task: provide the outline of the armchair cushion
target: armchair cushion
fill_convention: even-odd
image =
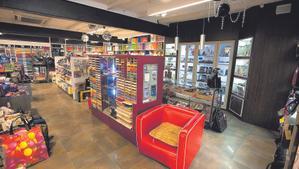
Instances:
[[[136,119],[136,135],[137,145],[140,152],[162,163],[172,169],[188,169],[192,161],[200,148],[201,144],[201,139],[203,134],[203,130],[205,118],[203,114],[191,109],[179,107],[171,105],[161,105],[152,108],[143,113],[139,114]],[[160,124],[167,122],[177,126],[181,128],[179,134],[178,143],[177,147],[172,146],[152,137],[150,133],[153,129],[157,128]]]
[[[150,132],[149,135],[156,139],[161,141],[165,143],[174,147],[176,147],[178,146],[178,142],[179,134],[181,129],[182,128],[178,126],[170,123],[168,122],[164,122]]]

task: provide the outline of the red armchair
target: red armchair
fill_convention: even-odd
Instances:
[[[162,163],[172,169],[187,169],[196,155],[201,145],[201,140],[203,132],[205,117],[204,115],[194,110],[179,107],[171,105],[161,105],[153,108],[137,116],[136,123],[136,129],[137,145],[140,152]],[[179,136],[178,146],[177,148],[164,143],[150,136],[149,133],[151,130],[155,128],[163,122],[168,122],[176,125],[182,127]]]

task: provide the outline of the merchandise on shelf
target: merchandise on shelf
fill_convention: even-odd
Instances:
[[[122,54],[139,55],[158,56],[164,56],[164,38],[163,36],[155,35],[143,35],[145,36],[134,37],[129,39],[128,42],[130,44],[116,44],[113,46],[115,54]]]
[[[212,70],[216,68],[219,69],[219,77],[221,77],[221,84],[222,86],[220,91],[222,94],[222,108],[227,108],[227,98],[229,93],[226,89],[230,87],[230,78],[231,70],[234,45],[234,41],[220,41],[218,42],[206,42],[202,51],[197,43],[191,43],[181,44],[179,48],[177,80],[177,84],[182,86],[189,87],[195,87],[199,89],[208,89],[207,80],[212,75]]]
[[[146,57],[142,56],[118,55],[111,56],[105,55],[106,56],[100,55],[90,55],[89,60],[90,68],[89,66],[90,77],[91,97],[89,101],[90,107],[94,114],[118,131],[125,137],[134,143],[135,143],[135,136],[134,125],[137,114],[151,107],[162,103],[162,97],[163,61],[164,57],[150,56]]]
[[[221,104],[221,94],[218,89],[212,89],[202,90],[194,88],[187,88],[179,86],[173,85],[167,85],[163,87],[165,92],[164,96],[166,103],[169,104],[177,105],[190,108],[206,114],[206,122],[210,122],[211,119],[209,118],[211,114],[215,111],[213,110],[220,108]]]
[[[55,73],[56,71],[55,79],[55,83],[67,93],[72,96],[74,100],[78,100],[79,98],[79,91],[84,89],[85,82],[88,77],[88,57],[70,57],[70,58],[62,56],[56,56],[55,59]]]
[[[174,49],[175,45],[173,44],[166,44],[165,54],[165,58],[164,75],[164,81],[166,82],[175,83],[176,75],[176,60],[177,62],[176,54],[176,50]]]

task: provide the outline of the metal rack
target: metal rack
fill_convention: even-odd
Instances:
[[[175,92],[170,91],[165,97],[166,97],[167,103],[177,105],[186,107],[197,110],[202,113],[206,114],[206,122],[209,123],[211,122],[213,114],[215,110],[220,109],[221,109],[221,94],[220,89],[209,89],[212,94],[212,99],[210,100],[199,98],[193,97],[195,96],[190,96],[190,95],[177,92],[173,91]]]

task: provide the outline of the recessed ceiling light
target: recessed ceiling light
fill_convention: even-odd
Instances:
[[[168,14],[166,13],[162,13],[161,16],[164,17]]]
[[[0,31],[0,35],[3,35],[2,31],[1,33]]]
[[[148,15],[150,16],[155,16],[170,12],[181,9],[197,5],[212,1],[213,0],[202,0],[200,1],[199,1],[191,3],[176,7],[161,11],[157,12],[155,12]]]

